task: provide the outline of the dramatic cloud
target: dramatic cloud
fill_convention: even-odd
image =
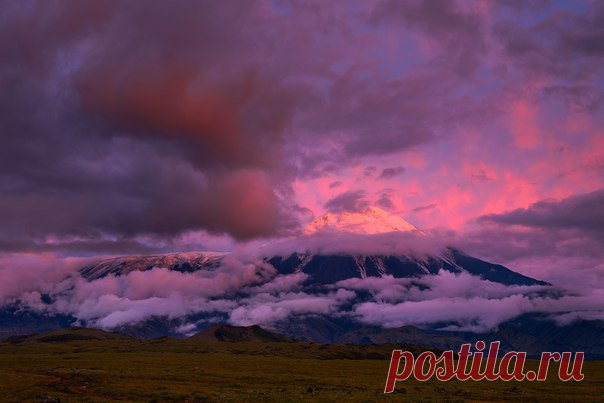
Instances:
[[[526,208],[500,214],[482,216],[480,219],[506,225],[517,225],[545,229],[573,229],[593,233],[604,239],[604,188],[587,194],[572,196],[559,201],[547,200],[535,203]]]
[[[554,284],[562,284],[576,292],[587,289],[601,289],[604,285],[604,246],[602,210],[604,206],[602,189],[589,193],[572,196],[558,200],[543,200],[524,208],[497,214],[484,215],[477,220],[473,229],[458,237],[456,241],[466,250],[479,256],[497,260],[508,266],[517,268],[531,276],[545,279]]]
[[[262,36],[260,9],[252,4],[222,8],[212,3],[178,2],[169,7],[159,4],[92,2],[87,6],[35,5],[19,7],[16,3],[7,4],[2,25],[3,38],[16,37],[19,50],[8,44],[0,57],[3,94],[2,192],[3,235],[22,249],[38,247],[49,235],[59,239],[78,237],[83,243],[114,239],[117,246],[139,235],[176,236],[184,231],[204,229],[216,233],[227,233],[239,239],[276,234],[294,225],[278,193],[288,189],[281,177],[284,173],[280,147],[293,108],[304,94],[293,91],[302,84],[283,82],[260,68],[254,53],[240,59],[241,53],[253,46],[248,30]],[[214,38],[223,38],[219,45]],[[233,61],[244,63],[235,67]]]
[[[76,5],[4,1],[0,18],[0,131],[2,135],[0,166],[0,248],[7,251],[122,252],[184,247],[178,241],[189,231],[244,240],[296,232],[312,214],[376,204],[405,215],[420,226],[461,228],[471,218],[505,211],[497,200],[518,196],[506,210],[524,207],[543,199],[593,191],[602,186],[601,126],[602,122],[601,48],[603,7],[594,3],[561,6],[545,2],[486,2],[473,4],[451,1],[444,5],[434,1],[335,3],[248,1],[229,4],[180,0],[172,3],[91,1]]]

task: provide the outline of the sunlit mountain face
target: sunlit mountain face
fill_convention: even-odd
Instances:
[[[335,213],[328,213],[319,217],[304,227],[303,234],[312,234],[320,232],[345,232],[363,234],[373,234],[395,232],[420,232],[417,228],[397,215],[375,207],[369,207],[363,211]]]
[[[141,337],[188,335],[212,324],[255,325],[317,341],[381,342],[402,336],[439,339],[440,345],[468,340],[481,332],[509,339],[508,347],[523,350],[518,340],[533,340],[534,349],[563,345],[600,354],[601,341],[587,342],[576,333],[595,335],[604,318],[604,125],[603,3],[597,2],[432,1],[310,2],[252,1],[239,3],[183,0],[168,2],[89,1],[81,4],[0,2],[0,330],[4,336],[75,325],[126,331]]]

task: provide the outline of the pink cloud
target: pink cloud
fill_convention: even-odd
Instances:
[[[516,102],[510,107],[509,116],[509,127],[514,139],[514,145],[519,148],[524,149],[530,149],[536,147],[540,141],[540,131],[538,125],[538,108],[526,101],[522,100]]]

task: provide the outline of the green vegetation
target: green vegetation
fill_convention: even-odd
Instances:
[[[394,346],[325,345],[293,342],[269,343],[225,343],[203,340],[182,340],[162,339],[145,341],[105,335],[87,340],[74,340],[72,335],[63,339],[56,334],[45,342],[24,338],[0,345],[0,397],[5,401],[44,401],[48,402],[91,401],[185,401],[192,402],[215,401],[306,401],[310,400],[333,401],[375,401],[379,400],[438,401],[600,401],[604,395],[604,361],[586,361],[583,368],[585,381],[560,382],[556,377],[557,364],[552,363],[547,382],[459,381],[441,382],[435,379],[425,382],[410,380],[398,383],[394,395],[383,395],[391,352]],[[536,369],[538,362],[530,362],[527,369]],[[414,353],[419,354],[424,348],[414,347]]]

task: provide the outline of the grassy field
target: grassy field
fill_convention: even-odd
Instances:
[[[374,401],[380,400],[437,401],[602,401],[604,397],[604,361],[587,361],[583,368],[585,380],[564,382],[556,379],[557,364],[552,363],[547,382],[457,381],[441,382],[435,379],[424,382],[409,380],[397,383],[396,393],[387,396],[383,394],[392,346],[338,346],[303,343],[226,343],[161,339],[152,341],[122,340],[73,341],[60,343],[0,344],[0,396],[3,401],[44,401],[48,402],[91,401],[186,401],[193,402],[216,401]],[[536,362],[530,362],[527,369],[536,369]]]

